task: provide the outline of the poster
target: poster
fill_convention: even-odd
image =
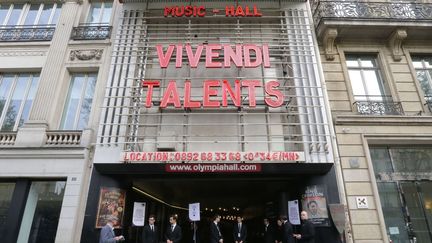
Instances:
[[[192,221],[200,221],[200,203],[191,203],[193,204],[189,204],[189,219]]]
[[[135,226],[144,226],[145,222],[145,211],[146,203],[144,202],[134,202],[134,207],[133,211],[132,224]]]
[[[298,200],[294,200],[292,201],[288,201],[288,208],[289,222],[294,225],[300,225],[301,223],[299,209]]]
[[[303,210],[307,211],[309,216],[309,220],[316,226],[330,226],[330,223],[328,215],[327,206],[325,195],[325,188],[321,185],[315,185],[311,186],[308,186],[302,196],[302,206]]]
[[[107,218],[112,218],[117,219],[115,223],[114,228],[121,228],[124,213],[125,201],[126,192],[119,188],[110,188],[102,187],[100,190],[99,200],[97,213],[96,220],[96,228],[100,228],[106,225]]]

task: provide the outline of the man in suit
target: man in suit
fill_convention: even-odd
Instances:
[[[158,237],[158,229],[155,224],[155,217],[154,215],[150,215],[148,221],[149,222],[148,224],[144,226],[142,236],[142,243],[157,243],[159,242]]]
[[[101,230],[100,234],[99,243],[115,243],[119,241],[124,240],[124,237],[122,236],[115,236],[114,229],[114,225],[118,223],[117,222],[118,219],[114,217],[111,217],[107,219],[107,223],[106,224]]]
[[[165,233],[165,239],[166,243],[180,243],[180,242],[182,238],[182,233],[181,229],[179,225],[177,225],[177,215],[171,215],[169,219],[170,225],[167,229]]]
[[[245,224],[242,223],[243,219],[241,216],[237,216],[237,224],[234,225],[233,234],[233,236],[235,243],[244,243],[246,242],[247,232],[247,228]]]
[[[219,224],[221,217],[221,216],[216,214],[213,219],[213,221],[210,226],[210,243],[223,243],[223,237],[222,235],[218,224]]]
[[[263,239],[263,243],[275,243],[275,231],[273,227],[271,226],[268,218],[264,218],[263,223],[264,221],[263,234],[262,232]]]
[[[281,216],[280,218],[283,224],[282,227],[282,243],[294,243],[293,230],[291,223],[289,222],[288,221],[286,216]]]
[[[315,232],[314,225],[308,219],[308,214],[306,211],[302,211],[300,215],[301,217],[302,222],[300,232],[300,234],[295,234],[294,236],[298,241],[300,243],[314,243]]]

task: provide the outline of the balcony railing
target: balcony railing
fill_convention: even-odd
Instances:
[[[402,115],[404,114],[401,102],[394,102],[391,97],[383,96],[377,97],[379,96],[362,96],[362,98],[366,98],[366,100],[360,100],[353,103],[357,108],[358,112],[363,115]]]
[[[51,41],[53,37],[55,29],[55,25],[41,26],[26,26],[23,25],[19,26],[0,26],[0,42],[16,42],[37,41]]]
[[[335,0],[331,1],[327,0],[316,0],[311,2],[315,25],[318,26],[322,19],[336,19],[377,20],[398,21],[421,20],[425,20],[432,21],[432,4],[416,3],[407,3],[395,2],[391,3],[387,2],[377,2],[355,1],[341,1]]]
[[[0,135],[0,146],[13,146],[15,143],[17,133],[15,132],[1,132]]]
[[[47,138],[46,143],[46,145],[56,146],[65,145],[71,146],[69,145],[80,145],[81,141],[82,133],[82,131],[48,131],[46,134]]]
[[[102,40],[109,39],[111,35],[111,31],[112,27],[107,25],[89,25],[83,24],[76,27],[74,27],[72,31],[72,36],[70,37],[74,40]]]

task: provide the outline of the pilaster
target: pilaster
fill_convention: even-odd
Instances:
[[[64,68],[63,64],[67,53],[67,49],[73,26],[76,15],[78,12],[79,5],[77,0],[65,0],[62,9],[61,13],[55,32],[54,36],[47,54],[46,62],[41,72],[40,81],[38,89],[29,118],[30,122],[34,120],[39,121],[47,121],[46,127],[51,124],[50,116],[55,109],[54,99],[56,90],[58,90],[59,85],[62,85],[62,79],[61,75]]]

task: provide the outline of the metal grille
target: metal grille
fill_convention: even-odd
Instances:
[[[112,62],[111,77],[108,83],[98,142],[101,146],[116,145],[124,146],[126,151],[305,151],[306,162],[333,162],[329,130],[318,72],[308,11],[304,9],[261,9],[264,17],[234,18],[216,15],[199,18],[163,18],[163,8],[149,11],[135,10],[125,10],[116,36]],[[192,99],[201,99],[204,80],[226,80],[232,84],[236,80],[257,80],[263,83],[273,80],[278,81],[285,100],[283,106],[276,108],[267,107],[264,102],[265,94],[263,90],[256,90],[257,107],[249,108],[247,95],[242,96],[243,104],[241,108],[231,106],[220,108],[204,108],[182,109],[168,107],[163,109],[158,107],[162,94],[170,80],[176,80],[180,96],[183,96],[183,82],[190,79],[192,86]],[[252,44],[269,46],[271,67],[243,68],[234,67],[217,69],[205,68],[203,55],[197,68],[190,68],[185,57],[181,68],[175,68],[173,59],[167,69],[160,68],[155,46],[161,43],[165,48],[170,44],[188,43],[195,47],[200,44]],[[159,80],[162,85],[153,92],[153,107],[145,109],[146,90],[141,87],[141,80]]]

